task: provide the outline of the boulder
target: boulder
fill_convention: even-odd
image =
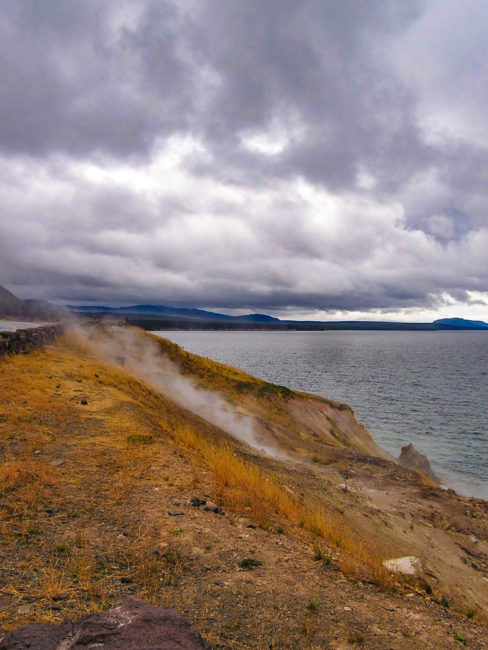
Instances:
[[[417,471],[431,479],[437,483],[439,483],[439,481],[432,469],[426,456],[417,451],[411,443],[401,448],[401,452],[397,462],[404,467]]]
[[[110,610],[103,613],[88,615],[75,622],[65,621],[58,626],[50,624],[29,624],[8,633],[0,644],[0,650],[78,650],[90,648],[103,648],[109,650],[210,650],[210,646],[187,620],[174,610],[152,606],[135,597],[128,597],[118,603]]]
[[[423,568],[420,559],[414,556],[406,556],[398,558],[385,560],[384,559],[383,564],[389,571],[405,575],[418,576],[423,573]]]

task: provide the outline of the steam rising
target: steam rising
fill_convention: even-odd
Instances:
[[[288,458],[282,453],[265,443],[257,433],[255,420],[251,416],[239,413],[218,393],[200,388],[191,378],[183,376],[176,365],[167,356],[162,353],[156,341],[145,335],[129,328],[113,326],[105,330],[90,331],[89,328],[78,326],[76,330],[78,336],[89,341],[99,355],[106,361],[120,365],[155,389],[187,409],[215,425],[237,439],[262,452],[275,458]]]

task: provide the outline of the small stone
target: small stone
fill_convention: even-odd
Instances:
[[[475,535],[471,535],[470,538],[473,544],[474,542],[474,544],[478,543],[478,540],[476,536]]]
[[[18,611],[19,614],[25,614],[30,612],[33,610],[34,606],[33,604],[24,604],[19,607],[17,611]]]
[[[344,611],[349,611],[349,612],[353,610],[349,607],[345,606],[344,609]]]
[[[206,511],[213,512],[217,514],[224,515],[225,513],[222,507],[216,504],[211,501],[206,501],[206,503],[203,509]]]
[[[168,513],[169,516],[183,516],[185,513],[183,511],[177,510],[169,510]]]
[[[63,465],[65,461],[61,459],[53,459],[50,464],[53,466],[59,466]]]
[[[206,505],[207,501],[205,499],[201,499],[195,496],[190,499],[190,505],[193,507],[198,508],[202,506],[202,505]]]

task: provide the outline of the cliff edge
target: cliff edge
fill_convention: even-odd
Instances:
[[[268,383],[234,369],[190,354],[168,342],[129,328],[96,328],[69,332],[44,349],[0,359],[0,635],[29,622],[58,623],[108,609],[126,596],[135,596],[154,606],[175,608],[200,631],[211,647],[284,648],[343,647],[356,643],[368,648],[448,648],[464,639],[473,649],[486,646],[485,616],[488,599],[488,503],[439,489],[432,481],[394,462],[375,447],[348,407]],[[396,568],[408,565],[416,570],[411,574],[396,573]]]

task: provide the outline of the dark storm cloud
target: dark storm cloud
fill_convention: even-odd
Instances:
[[[121,157],[147,152],[156,139],[182,130],[203,136],[216,156],[215,167],[239,174],[257,164],[271,174],[303,174],[315,181],[338,187],[353,184],[360,164],[368,164],[380,175],[385,161],[391,183],[409,173],[411,156],[417,165],[427,155],[417,137],[411,113],[412,100],[406,88],[395,79],[372,44],[386,33],[401,28],[415,17],[416,2],[407,10],[391,0],[381,0],[367,5],[362,1],[301,3],[273,0],[266,3],[214,0],[203,3],[148,2],[139,4],[89,1],[81,3],[54,0],[48,3],[30,1],[5,3],[0,45],[4,81],[1,106],[0,143],[5,151],[39,155],[59,151],[81,156],[95,150]],[[240,134],[268,128],[273,119],[285,132],[293,121],[305,133],[279,160],[269,160],[242,150]],[[391,161],[401,149],[401,162],[391,171]]]
[[[40,155],[61,151],[78,157],[94,151],[103,151],[116,156],[128,156],[148,151],[156,138],[185,126],[185,115],[192,109],[192,100],[186,86],[190,84],[191,70],[180,61],[174,52],[178,29],[177,11],[169,3],[159,2],[147,8],[136,33],[124,27],[124,6],[130,11],[130,4],[92,0],[81,2],[54,0],[47,2],[6,0],[2,5],[2,19],[0,25],[0,65],[2,72],[0,143],[4,151]]]
[[[25,295],[30,293],[68,300],[162,301],[203,306],[346,311],[438,307],[451,300],[475,304],[488,289],[487,242],[488,119],[480,108],[483,93],[478,70],[488,54],[480,25],[488,25],[488,9],[470,0],[465,11],[455,0],[398,2],[394,0],[267,0],[83,0],[5,0],[0,7],[0,270],[3,283]],[[462,102],[454,89],[457,82],[465,95]],[[469,31],[478,49],[469,50]]]

